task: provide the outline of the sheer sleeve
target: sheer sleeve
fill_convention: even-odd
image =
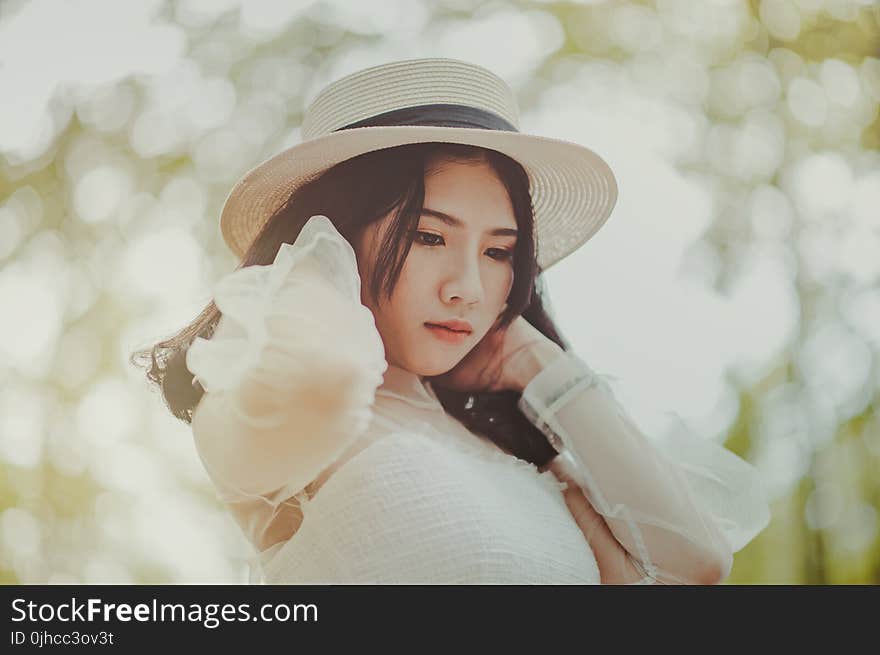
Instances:
[[[258,501],[271,510],[259,516],[237,517],[255,544],[280,504],[304,488],[367,429],[376,390],[387,367],[383,345],[371,311],[360,302],[360,283],[354,251],[325,215],[311,216],[294,244],[282,244],[272,264],[241,267],[218,281],[213,297],[222,315],[211,339],[196,338],[188,350],[186,362],[206,391],[194,412],[191,425],[198,454],[224,502]]]
[[[519,409],[545,434],[567,464],[567,470],[620,545],[628,552],[628,559],[644,576],[640,583],[685,584],[714,584],[726,578],[732,568],[733,556],[766,527],[770,519],[769,505],[757,469],[724,447],[683,430],[661,445],[643,435],[618,403],[607,382],[574,353],[563,350],[528,383],[519,401]]]

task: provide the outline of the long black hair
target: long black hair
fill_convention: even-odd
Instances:
[[[334,165],[296,189],[281,208],[270,217],[243,256],[239,267],[271,264],[283,243],[293,243],[310,217],[317,214],[326,215],[354,248],[366,226],[394,212],[369,280],[365,280],[372,298],[390,297],[397,282],[417,230],[424,199],[426,174],[443,162],[488,163],[509,193],[519,233],[513,256],[514,280],[499,326],[506,327],[519,315],[564,350],[570,349],[544,308],[541,270],[537,262],[533,212],[528,175],[517,161],[499,152],[475,146],[440,142],[401,145],[369,152]],[[433,387],[444,409],[475,433],[489,439],[503,449],[541,468],[557,454],[543,434],[518,410],[519,392],[510,390],[478,393],[458,392],[437,386]],[[204,392],[185,365],[186,351],[197,336],[210,339],[221,315],[213,300],[191,323],[169,338],[131,355],[130,362],[146,370],[148,380],[157,385],[170,412],[190,424],[193,412]]]

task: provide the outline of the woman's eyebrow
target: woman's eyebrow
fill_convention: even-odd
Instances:
[[[463,227],[464,223],[460,219],[440,211],[427,208],[422,208],[422,214],[435,217],[447,224],[454,227]],[[516,237],[518,234],[518,230],[510,228],[494,228],[496,229],[487,230],[486,233],[495,236],[512,236]]]

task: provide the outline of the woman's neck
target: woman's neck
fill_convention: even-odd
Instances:
[[[384,374],[382,383],[377,390],[377,395],[396,398],[412,404],[430,409],[443,408],[429,382],[425,381],[422,376],[400,366],[389,364]]]

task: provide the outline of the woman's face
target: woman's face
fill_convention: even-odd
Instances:
[[[387,362],[422,376],[440,375],[451,369],[483,338],[505,307],[513,282],[513,255],[517,226],[512,205],[505,187],[488,164],[446,162],[425,178],[425,199],[417,233],[391,298],[377,305],[368,297],[367,289],[376,247],[380,244],[391,218],[390,214],[366,227],[357,248],[359,272],[362,280],[362,301],[373,313],[384,344]],[[428,328],[425,324],[445,322],[455,319],[470,322],[471,333],[454,339],[444,338],[448,333]],[[448,215],[447,220],[433,212]],[[499,230],[508,232],[492,234]]]

